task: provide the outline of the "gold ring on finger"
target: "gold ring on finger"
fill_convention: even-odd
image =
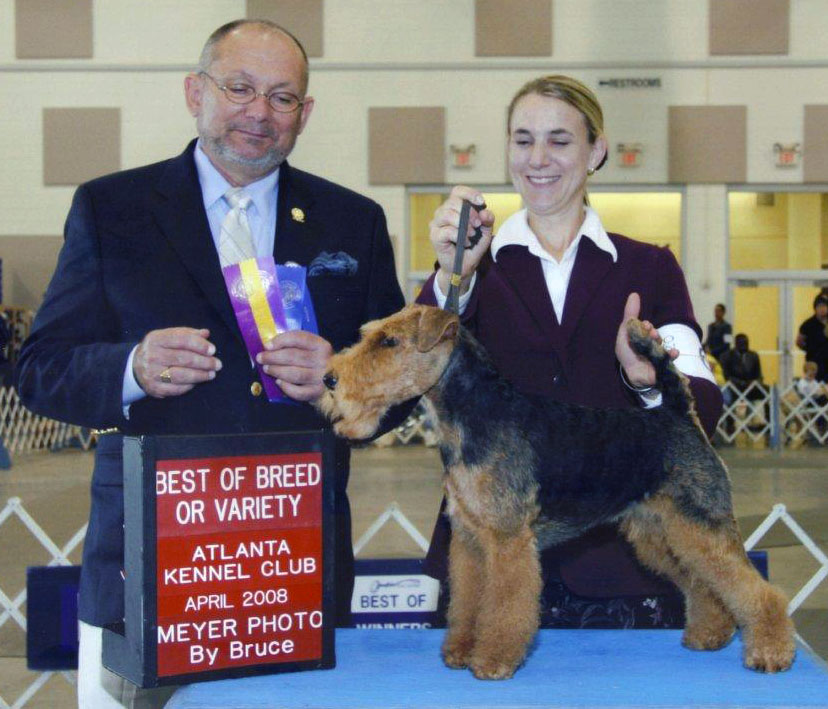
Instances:
[[[168,384],[172,384],[171,371],[169,367],[168,367],[160,371],[159,378],[162,383]]]

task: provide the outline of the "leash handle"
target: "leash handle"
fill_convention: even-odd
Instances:
[[[485,204],[478,206],[464,199],[461,209],[456,246],[455,256],[448,294],[444,309],[459,315],[459,300],[463,258],[466,247],[466,237],[470,215],[470,211],[473,207],[478,212],[485,208]],[[468,240],[468,247],[473,249],[482,237],[482,227],[477,227],[472,235]]]

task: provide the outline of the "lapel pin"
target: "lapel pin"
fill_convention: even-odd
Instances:
[[[297,207],[293,207],[291,210],[291,216],[293,220],[300,223],[304,223],[305,219],[305,214],[303,210]]]

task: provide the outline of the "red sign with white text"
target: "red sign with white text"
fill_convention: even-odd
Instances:
[[[156,461],[157,566],[157,675],[161,677],[268,663],[297,662],[322,658],[323,593],[322,554],[322,457],[319,452],[277,455],[253,455],[196,459]]]

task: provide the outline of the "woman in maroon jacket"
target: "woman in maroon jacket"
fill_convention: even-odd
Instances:
[[[682,271],[669,249],[656,247],[605,231],[596,212],[589,207],[586,191],[588,177],[603,165],[608,154],[602,112],[595,95],[581,83],[566,76],[547,76],[528,83],[514,96],[508,111],[508,159],[511,178],[526,207],[510,217],[493,236],[494,213],[486,209],[472,213],[470,228],[482,227],[483,238],[464,255],[461,289],[462,320],[487,348],[500,371],[521,390],[588,406],[651,407],[661,404],[652,366],[631,350],[622,324],[633,315],[653,324],[652,337],[661,338],[689,380],[704,427],[711,435],[721,411],[721,396],[701,350],[700,336]],[[683,625],[681,594],[671,584],[641,567],[615,526],[604,526],[573,542],[547,550],[542,555],[545,582],[542,625],[562,627],[667,627]],[[483,195],[469,187],[456,187],[434,215],[430,237],[440,265],[424,287],[418,301],[443,306],[452,268],[462,199],[483,205]],[[427,572],[444,580],[450,530],[444,516],[440,516],[426,563]]]

